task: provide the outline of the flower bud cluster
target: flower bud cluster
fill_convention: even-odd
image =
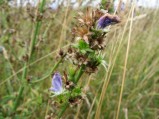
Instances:
[[[108,26],[114,24],[112,23],[117,23],[120,21],[119,17],[115,15],[111,15],[107,13],[106,14],[102,14],[104,13],[98,9],[96,10],[87,9],[85,13],[80,12],[78,13],[78,17],[76,17],[77,20],[76,25],[77,26],[73,27],[72,32],[73,35],[75,40],[75,44],[69,47],[67,53],[66,57],[74,64],[79,66],[84,65],[87,67],[85,69],[87,73],[92,73],[96,71],[97,71],[97,66],[101,63],[103,59],[99,55],[99,51],[100,51],[104,49],[106,45],[104,41],[105,38],[107,33],[103,29]]]

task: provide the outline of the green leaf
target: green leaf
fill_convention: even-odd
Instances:
[[[88,45],[84,40],[79,40],[79,42],[78,43],[73,45],[73,47],[79,50],[82,54],[86,54],[88,52],[95,52],[89,47],[89,43]]]
[[[104,59],[103,61],[102,59],[101,64],[105,69],[106,71],[108,66],[108,65],[106,61]]]
[[[79,49],[85,49],[89,48],[89,46],[85,41],[81,40],[79,40],[78,46],[79,44]]]
[[[88,51],[86,52],[94,52],[92,49],[88,48],[84,50]]]
[[[9,41],[9,37],[7,35],[3,35],[5,36],[2,36],[0,40],[1,40],[2,43],[5,43]]]
[[[71,67],[70,69],[69,67],[68,74],[68,80],[71,80],[71,82],[74,78],[75,73],[75,69]]]
[[[72,92],[71,97],[75,97],[81,95],[81,88],[77,86],[77,87],[72,90]]]
[[[97,55],[95,52],[93,52],[89,54],[89,59],[90,59],[92,64],[96,66],[99,66],[97,65],[101,64],[107,69],[106,67],[108,66],[105,60],[104,61],[104,56],[103,56],[100,54]]]
[[[37,97],[36,103],[38,104],[42,104],[42,96],[41,95]]]
[[[92,27],[91,32],[93,32],[92,38],[95,39],[103,34],[103,30],[99,29],[93,29]]]
[[[0,104],[5,104],[9,101],[15,99],[15,97],[13,96],[6,96],[2,98],[0,102]]]

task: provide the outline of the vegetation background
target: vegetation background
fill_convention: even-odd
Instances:
[[[122,21],[120,24],[110,27],[110,31],[106,39],[105,59],[109,65],[109,67],[107,71],[101,66],[95,74],[89,76],[85,74],[80,80],[80,85],[83,86],[83,92],[85,92],[85,99],[77,106],[69,107],[62,117],[65,119],[90,119],[94,118],[107,119],[159,119],[159,13],[158,9],[150,9],[146,8],[141,10],[136,9],[133,20],[131,20],[133,11],[133,6],[132,6],[123,12],[122,11],[118,13]],[[52,69],[57,61],[56,57],[60,49],[65,49],[70,43],[74,42],[71,32],[72,28],[76,23],[74,18],[77,14],[77,11],[85,11],[85,7],[75,11],[69,6],[65,7],[61,6],[56,10],[54,11],[50,9],[40,7],[40,9],[28,6],[24,8],[13,8],[7,5],[5,1],[1,1],[0,8],[0,119],[7,118],[9,119],[14,118],[41,119],[49,117],[53,118],[58,113],[59,107],[54,106],[53,99],[49,97],[49,93],[48,89],[50,88],[52,75],[49,73]],[[68,62],[60,64],[57,70],[62,72],[71,66]],[[17,97],[21,94],[20,89],[23,89],[21,97],[17,101]],[[32,43],[35,39],[35,48],[31,47]],[[42,18],[40,12],[42,11],[44,12]]]

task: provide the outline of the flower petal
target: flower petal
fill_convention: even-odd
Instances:
[[[52,87],[49,89],[51,90],[55,92],[55,93],[60,92],[63,90],[62,86],[62,82],[61,75],[59,73],[55,73],[52,79]]]
[[[110,25],[115,22],[116,23],[120,22],[120,18],[119,17],[115,15],[105,14],[105,15],[101,17],[98,21],[97,26],[99,28],[105,28],[105,27]]]

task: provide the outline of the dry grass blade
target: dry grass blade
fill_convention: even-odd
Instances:
[[[119,100],[117,112],[116,117],[116,119],[120,118],[119,117],[120,107],[122,99],[122,95],[123,93],[125,80],[127,67],[128,56],[129,56],[130,42],[131,38],[132,26],[133,21],[131,20],[129,34],[128,40],[126,53],[124,67],[122,81],[121,87]],[[131,18],[132,20],[134,15],[134,10],[135,6],[133,4],[132,9],[132,13]]]

